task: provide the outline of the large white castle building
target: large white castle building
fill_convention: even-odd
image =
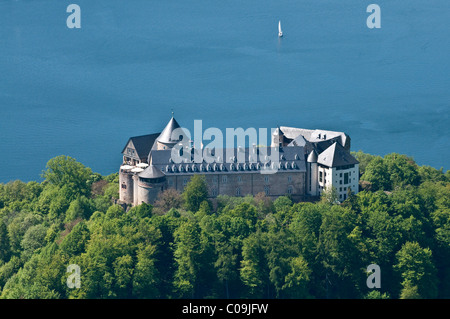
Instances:
[[[153,203],[160,192],[170,188],[182,192],[192,176],[198,174],[204,175],[208,184],[209,196],[212,200],[219,195],[242,196],[262,193],[271,198],[287,195],[296,201],[316,200],[327,187],[334,187],[337,192],[338,200],[342,202],[347,198],[348,192],[359,193],[359,163],[350,153],[350,137],[342,132],[313,129],[314,130],[280,126],[272,133],[270,146],[259,146],[239,147],[223,150],[222,154],[233,154],[227,159],[218,157],[215,162],[206,162],[184,161],[180,163],[172,160],[172,149],[181,143],[181,137],[173,139],[174,131],[181,127],[173,116],[162,132],[129,138],[122,152],[124,159],[119,171],[120,194],[120,203],[136,206],[142,203]],[[267,154],[276,154],[277,158],[270,163],[261,156],[252,156],[260,153]],[[275,173],[265,174],[264,169],[271,165],[277,168]],[[197,151],[192,146],[191,155]],[[237,162],[237,158],[245,159]],[[211,149],[213,153],[218,150]]]

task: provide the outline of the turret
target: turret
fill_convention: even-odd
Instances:
[[[155,165],[150,164],[144,171],[137,175],[136,183],[137,185],[137,194],[135,194],[134,205],[138,205],[143,202],[148,203],[153,203],[157,197],[160,192],[167,188],[166,183],[166,177],[164,173],[159,169],[154,166]]]
[[[164,129],[156,140],[156,149],[159,150],[170,149],[184,138],[184,133],[180,128],[180,126],[177,121],[176,121],[173,116]]]
[[[318,194],[318,189],[317,185],[318,181],[318,166],[317,162],[318,158],[317,152],[313,149],[309,154],[307,158],[307,193],[312,196],[317,196]]]

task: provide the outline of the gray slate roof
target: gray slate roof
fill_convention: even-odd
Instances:
[[[144,171],[138,174],[139,177],[149,179],[160,178],[165,176],[165,175],[161,170],[157,168],[153,165],[149,165]]]
[[[294,139],[300,135],[301,135],[309,142],[313,143],[317,143],[332,139],[339,142],[342,146],[346,145],[349,139],[349,136],[343,132],[332,131],[316,129],[312,130],[310,129],[306,129],[282,126],[281,129],[284,133],[286,137],[290,139]]]
[[[309,153],[307,160],[307,162],[313,163],[317,163],[318,159],[317,151],[313,150]]]
[[[130,137],[128,141],[122,152],[125,156],[126,149],[130,141],[132,141],[138,156],[141,160],[143,159],[147,159],[147,157],[155,141],[160,134],[161,133],[152,133],[154,134],[150,134],[141,136]]]
[[[336,142],[326,149],[326,150],[319,154],[317,162],[328,167],[336,167],[355,164],[360,163],[339,143]]]
[[[180,128],[180,126],[173,116],[157,139],[158,142],[169,144],[171,143],[175,143],[180,140],[178,139],[172,140],[172,134],[175,129]]]
[[[153,165],[159,169],[167,175],[174,174],[191,174],[196,172],[209,173],[227,172],[228,173],[254,173],[263,168],[265,164],[271,167],[272,163],[270,160],[270,147],[264,147],[263,151],[259,146],[259,154],[254,158],[249,157],[253,154],[254,148],[239,148],[219,149],[211,156],[217,156],[217,161],[208,164],[204,159],[201,163],[195,163],[193,154],[190,159],[181,163],[175,163],[171,158],[171,150],[153,150],[151,154],[152,156],[151,160]],[[305,172],[306,170],[304,150],[303,147],[292,146],[294,147],[285,147],[280,150],[278,161],[273,163],[279,171],[290,170],[300,172]],[[262,155],[264,150],[267,152],[267,158]]]

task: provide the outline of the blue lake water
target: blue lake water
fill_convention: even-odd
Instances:
[[[49,158],[62,154],[72,156],[95,171],[106,175],[116,171],[121,163],[121,151],[129,137],[159,132],[169,120],[172,108],[179,123],[192,131],[194,119],[203,119],[203,127],[273,128],[278,125],[343,131],[350,135],[353,149],[380,155],[395,152],[410,155],[420,164],[449,168],[450,54],[450,13],[448,0],[375,1],[381,8],[381,29],[369,29],[366,25],[368,2],[357,0],[272,1],[212,0],[175,1],[123,0],[24,1],[1,0],[0,9],[0,183],[16,179],[37,181]],[[71,2],[81,6],[81,29],[70,29],[66,27],[67,7]],[[277,38],[278,19],[282,21],[284,38]]]

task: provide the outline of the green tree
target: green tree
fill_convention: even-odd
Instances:
[[[174,286],[179,296],[183,298],[187,297],[192,298],[195,296],[196,289],[199,273],[199,263],[201,251],[200,232],[200,227],[194,222],[187,221],[180,225],[180,227],[174,232],[175,246],[176,248],[174,252],[176,267],[174,282]]]
[[[132,297],[132,281],[134,269],[134,263],[132,258],[130,255],[118,256],[113,263],[114,275],[114,282],[116,294],[118,298],[128,298]]]
[[[372,191],[385,190],[391,190],[391,183],[387,165],[386,165],[384,160],[379,156],[377,156],[368,163],[364,173],[361,177],[361,180],[369,182],[371,184],[370,188]]]
[[[206,181],[205,176],[201,175],[194,175],[190,180],[186,186],[183,193],[184,202],[187,210],[194,212],[198,211],[201,203],[205,200],[207,200],[208,194],[208,187]]]
[[[247,288],[248,292],[248,296],[255,298],[262,298],[268,294],[270,282],[269,277],[269,270],[267,265],[265,243],[265,237],[261,232],[257,231],[256,233],[253,233],[243,241],[240,275],[241,279]]]
[[[399,186],[412,185],[417,186],[420,182],[420,176],[417,169],[417,166],[413,159],[405,155],[395,154],[397,153],[392,153],[385,156],[384,159],[390,178],[392,188]]]
[[[69,190],[69,194],[73,197],[69,198],[74,200],[73,196],[80,195],[88,196],[90,193],[90,185],[88,182],[92,174],[92,170],[86,167],[82,164],[76,161],[75,159],[68,156],[61,155],[49,160],[46,166],[46,171],[43,172],[42,177],[50,183],[59,187],[67,186]]]
[[[428,248],[423,248],[416,242],[406,242],[396,254],[397,260],[397,264],[393,267],[398,273],[402,280],[402,289],[401,296],[403,297],[407,296],[416,298],[420,297],[425,299],[430,298],[436,298],[437,294],[437,283],[436,270],[432,258],[432,251]]]
[[[159,272],[156,266],[155,260],[156,252],[156,246],[152,245],[141,245],[137,253],[137,261],[133,275],[132,283],[133,287],[133,296],[138,298],[147,299],[159,298],[160,294],[158,288],[160,279],[159,278]]]
[[[11,250],[9,240],[7,227],[5,223],[0,220],[0,266],[9,260],[11,254]]]
[[[72,228],[71,232],[64,238],[60,245],[61,251],[69,256],[73,256],[78,255],[84,252],[90,238],[90,233],[88,228],[85,222],[80,222]]]
[[[305,260],[301,255],[297,257],[291,258],[289,263],[290,271],[286,276],[284,280],[285,282],[282,288],[287,297],[298,299],[310,298],[311,297],[308,290],[308,284],[310,280],[311,271],[308,266],[307,262]]]
[[[75,200],[71,202],[65,216],[64,222],[67,223],[71,222],[78,218],[88,220],[94,211],[95,207],[94,208],[93,202],[84,196],[82,196],[75,199]]]
[[[23,250],[22,254],[25,258],[29,258],[36,250],[46,245],[45,239],[47,232],[47,227],[42,224],[37,224],[28,228],[21,242],[21,246]]]
[[[292,201],[289,197],[285,196],[280,196],[273,202],[276,211],[279,212],[287,210],[293,205]]]
[[[144,202],[142,204],[132,207],[128,212],[129,215],[138,218],[152,217],[153,206]]]

